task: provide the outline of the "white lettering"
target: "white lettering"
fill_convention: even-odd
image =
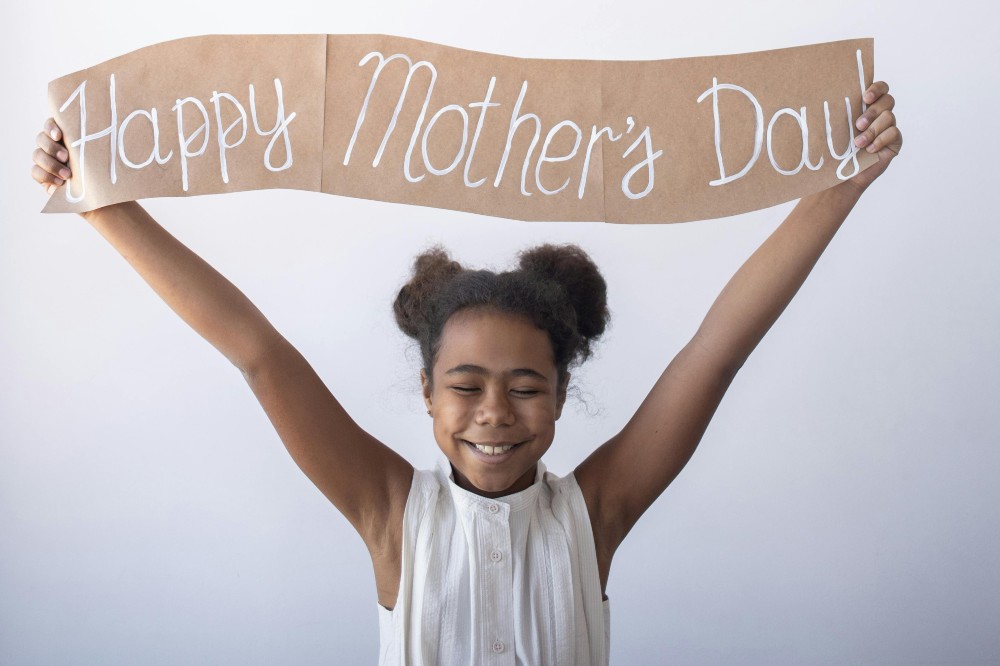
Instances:
[[[217,124],[217,140],[219,148],[220,169],[223,182],[229,183],[226,151],[243,143],[247,134],[247,115],[245,109],[234,96],[228,93],[220,93],[214,90],[210,100],[214,105]],[[234,121],[224,129],[220,104],[219,100],[225,98],[239,111],[240,119]],[[226,140],[229,134],[238,123],[242,129],[240,137],[235,143],[230,143]]]
[[[86,171],[85,149],[87,143],[110,135],[110,177],[113,184],[117,182],[117,174],[116,169],[118,140],[117,139],[118,128],[115,86],[115,75],[111,74],[109,81],[109,92],[111,121],[108,127],[91,134],[87,134],[86,93],[86,81],[82,82],[60,107],[58,111],[63,112],[75,99],[79,98],[80,114],[80,138],[71,143],[70,147],[79,147],[79,159],[78,178],[72,179],[80,181],[80,192],[78,196],[72,194],[71,186],[66,188],[67,201],[74,203],[84,200],[86,189],[85,185]]]
[[[251,115],[255,131],[261,136],[272,136],[265,150],[263,161],[265,166],[271,172],[279,172],[290,168],[293,163],[293,156],[288,127],[297,114],[293,112],[286,117],[284,108],[283,91],[280,79],[275,78],[274,82],[277,102],[275,126],[270,130],[262,131],[258,123],[254,88],[252,83],[249,88]],[[286,160],[280,167],[274,167],[271,162],[271,154],[276,141],[279,136],[283,138]]]
[[[523,163],[521,179],[521,193],[526,196],[532,196],[525,188],[526,175],[533,150],[539,139],[541,128],[541,120],[537,115],[533,114],[518,115],[529,84],[524,80],[522,85],[519,96],[513,110],[509,127],[506,144],[494,183],[494,187],[499,187],[500,182],[505,168],[511,147],[514,134],[521,123],[529,119],[535,121],[535,131]]]
[[[173,150],[169,151],[166,157],[160,157],[159,132],[157,114],[157,109],[154,107],[148,111],[144,109],[138,109],[131,112],[123,121],[118,132],[118,152],[122,162],[127,166],[134,169],[141,169],[155,161],[162,166],[173,156]],[[135,163],[127,157],[125,147],[126,130],[132,119],[138,116],[144,116],[151,122],[153,144],[149,155],[146,160],[141,163]]]
[[[476,128],[470,148],[469,155],[465,165],[463,174],[464,182],[467,187],[478,187],[486,182],[486,177],[471,183],[469,175],[470,168],[475,152],[483,125],[487,108],[501,105],[498,103],[490,103],[490,101],[496,81],[495,75],[491,79],[483,102],[477,102],[468,104],[471,108],[480,107],[481,109]]]
[[[188,192],[188,158],[201,156],[206,150],[209,138],[208,134],[209,118],[206,110],[201,101],[193,97],[187,97],[183,99],[177,99],[175,104],[171,109],[176,112],[177,126],[177,131],[182,172],[182,189]],[[189,136],[185,135],[183,120],[183,108],[185,104],[193,104],[202,115],[203,123]],[[201,147],[196,152],[190,152],[189,147],[199,135],[203,133],[203,141]]]
[[[569,185],[570,180],[568,177],[563,184],[556,190],[548,190],[542,185],[540,177],[540,172],[544,163],[551,162],[563,162],[572,159],[575,155],[578,149],[582,139],[582,133],[580,128],[576,124],[569,120],[564,120],[553,127],[547,134],[542,146],[540,154],[535,171],[535,181],[539,191],[546,195],[556,194],[564,189]],[[562,127],[570,127],[575,132],[576,136],[572,150],[567,155],[556,157],[548,157],[547,152],[550,144],[553,138]]]
[[[426,61],[420,61],[414,64],[410,58],[404,54],[395,54],[386,59],[380,52],[370,52],[359,63],[359,68],[375,57],[379,61],[374,72],[364,101],[356,122],[355,128],[345,154],[343,164],[347,166],[360,129],[364,122],[371,96],[382,70],[390,62],[397,59],[403,59],[410,67],[395,108],[394,112],[372,164],[373,167],[377,167],[390,137],[393,132],[409,86],[415,72],[422,67],[430,71],[431,77],[423,104],[406,153],[403,173],[409,182],[419,182],[425,176],[413,177],[410,172],[410,162],[415,144],[425,118],[429,102],[437,77],[436,67]]]
[[[662,155],[663,150],[653,152],[651,140],[650,128],[647,126],[636,140],[623,154],[623,158],[627,157],[640,143],[644,144],[646,155],[643,160],[631,168],[622,179],[621,190],[626,197],[633,200],[643,198],[654,188],[654,174],[653,161]],[[632,176],[645,166],[648,180],[645,190],[637,194],[633,193],[629,186]]]
[[[622,137],[622,133],[615,137],[610,127],[604,127],[598,132],[595,124],[592,128],[591,135],[585,155],[578,192],[578,199],[582,199],[584,194],[591,157],[593,147],[603,133],[607,133],[609,140],[613,142],[618,140]]]
[[[794,175],[800,172],[804,165],[811,170],[818,170],[823,163],[823,156],[815,166],[809,162],[808,151],[808,126],[806,118],[806,107],[801,107],[798,113],[789,108],[782,108],[774,114],[768,124],[767,133],[767,150],[770,161],[774,169],[783,175]],[[777,120],[784,115],[788,115],[795,119],[800,127],[802,146],[802,151],[799,164],[792,170],[782,169],[778,164],[772,151],[772,131]]]
[[[445,175],[454,169],[460,162],[464,155],[467,141],[469,117],[463,106],[452,104],[443,107],[435,113],[429,122],[422,138],[422,155],[425,167],[429,171],[435,175]],[[461,147],[450,165],[444,169],[437,169],[431,164],[427,149],[427,139],[433,127],[439,118],[448,111],[454,111],[459,113],[462,117],[463,122]]]
[[[854,127],[851,107],[849,98],[845,97],[844,100],[846,109],[848,130],[848,144],[845,152],[839,153],[834,149],[829,107],[828,101],[824,101],[824,113],[828,148],[832,157],[836,160],[840,160],[836,173],[840,180],[845,180],[854,176],[861,170],[857,158],[858,147],[854,145]],[[844,176],[844,170],[850,160],[853,164],[853,171],[848,175]]]
[[[756,162],[762,149],[763,137],[763,111],[755,96],[744,88],[733,84],[719,84],[716,77],[713,77],[713,85],[698,97],[697,102],[701,103],[708,94],[712,94],[713,111],[715,127],[714,139],[720,174],[720,178],[709,182],[710,186],[718,186],[742,178]],[[725,171],[721,146],[721,130],[718,103],[718,90],[732,90],[742,93],[753,105],[755,111],[754,150],[752,157],[739,172],[728,177]]]

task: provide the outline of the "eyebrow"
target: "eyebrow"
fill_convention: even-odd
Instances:
[[[462,364],[446,371],[445,375],[464,374],[491,375],[491,373],[485,368],[471,364]],[[548,381],[547,377],[538,371],[528,368],[517,368],[505,373],[515,377],[529,377],[536,378]]]

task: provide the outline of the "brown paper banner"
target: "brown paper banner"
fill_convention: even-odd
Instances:
[[[493,55],[404,38],[379,35],[213,35],[155,44],[49,83],[50,110],[64,131],[74,177],[51,197],[42,212],[80,212],[127,200],[272,188],[295,189],[472,212],[513,219],[658,223],[721,217],[775,205],[828,188],[870,166],[877,158],[853,147],[854,122],[863,111],[862,92],[873,80],[873,39],[859,39],[747,54],[652,61],[541,60]]]

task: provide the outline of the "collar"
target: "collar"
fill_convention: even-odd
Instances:
[[[534,507],[546,473],[546,467],[540,459],[536,464],[536,472],[533,484],[522,491],[501,497],[493,498],[485,497],[464,489],[456,484],[451,464],[446,456],[441,455],[438,461],[436,471],[440,478],[447,481],[455,502],[475,510],[500,515],[509,516],[510,513],[524,511]]]

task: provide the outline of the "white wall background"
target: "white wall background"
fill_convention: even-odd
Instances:
[[[1000,385],[997,153],[997,12],[990,3],[827,2],[717,0],[691,3],[398,1],[235,3],[176,0],[170,4],[45,2],[10,4],[0,25],[3,94],[0,170],[4,193],[0,254],[0,664],[373,664],[378,640],[373,578],[364,544],[289,459],[237,371],[174,316],[87,224],[75,216],[40,216],[44,195],[28,176],[33,141],[46,114],[45,87],[48,80],[152,43],[189,35],[232,32],[383,32],[524,57],[647,59],[743,52],[862,36],[876,37],[876,77],[891,81],[906,142],[903,155],[865,196],[795,300],[740,373],[688,468],[644,517],[616,556],[608,590],[612,603],[613,664],[982,664],[1000,662],[1000,450],[996,414]],[[147,203],[154,216],[239,285],[307,356],[357,420],[419,467],[431,467],[438,453],[419,399],[416,355],[394,327],[389,306],[415,252],[441,240],[464,262],[502,266],[526,244],[577,241],[594,255],[610,282],[614,324],[596,359],[578,374],[590,410],[569,408],[546,463],[562,475],[622,426],[673,354],[686,342],[721,287],[793,205],[717,221],[636,228],[594,224],[529,224],[308,193],[271,191]]]

